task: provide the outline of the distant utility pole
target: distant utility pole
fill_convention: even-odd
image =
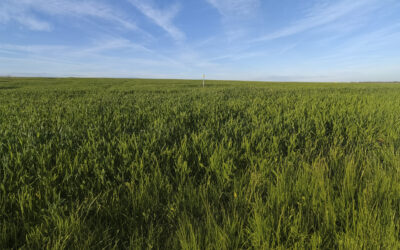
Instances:
[[[203,89],[205,86],[205,74],[203,74]]]

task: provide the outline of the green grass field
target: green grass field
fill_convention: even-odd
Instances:
[[[161,249],[400,249],[400,84],[258,83],[208,81],[203,89],[200,81],[180,80],[72,79],[0,78],[0,249],[14,248],[39,249],[104,248]]]

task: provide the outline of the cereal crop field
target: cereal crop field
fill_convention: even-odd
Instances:
[[[294,249],[400,249],[400,84],[390,83],[286,83],[207,81],[204,89],[200,80],[172,80],[41,78],[0,78],[0,248],[57,249]]]

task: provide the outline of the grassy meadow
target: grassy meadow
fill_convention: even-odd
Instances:
[[[0,249],[104,249],[382,249],[400,249],[400,84],[378,83],[374,84],[280,83],[208,81],[203,89],[200,81],[179,80],[0,78]]]

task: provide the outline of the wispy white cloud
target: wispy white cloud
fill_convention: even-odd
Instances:
[[[163,29],[173,38],[178,41],[185,39],[185,34],[173,24],[173,20],[180,11],[180,6],[177,4],[172,5],[167,9],[162,10],[155,7],[152,1],[146,0],[127,0],[135,7],[146,16],[150,19],[157,25]]]
[[[255,39],[252,41],[255,42],[268,41],[289,36],[294,35],[327,25],[336,21],[344,17],[349,17],[351,20],[355,16],[359,16],[363,14],[367,13],[386,3],[392,1],[382,0],[365,0],[361,1],[347,0],[340,0],[333,3],[334,4],[329,4],[326,2],[319,4],[310,10],[304,18],[286,27],[279,30]]]
[[[141,45],[120,37],[104,37],[97,40],[88,45],[82,46],[50,45],[46,44],[30,45],[0,44],[0,66],[2,61],[13,61],[20,64],[31,65],[27,68],[21,68],[9,72],[14,73],[18,71],[30,71],[29,67],[36,67],[33,62],[44,64],[55,63],[58,65],[65,65],[66,68],[59,67],[60,72],[64,71],[66,75],[73,72],[69,67],[75,63],[80,67],[93,70],[104,69],[103,74],[108,73],[110,69],[116,71],[115,67],[128,68],[136,67],[136,71],[132,71],[130,76],[134,76],[140,73],[140,70],[149,70],[153,67],[157,67],[172,68],[170,67],[186,68],[186,65],[172,58]],[[12,66],[3,64],[7,66],[0,69],[0,74]],[[119,53],[123,51],[123,56]],[[53,68],[50,64],[48,68]]]
[[[56,0],[2,0],[0,3],[0,22],[5,23],[11,21],[15,21],[28,28],[34,30],[38,30],[47,31],[51,29],[51,24],[45,21],[41,20],[33,13],[34,11],[51,15],[85,17],[97,18],[107,20],[118,24],[128,29],[138,29],[135,23],[125,16],[111,7],[107,5],[97,1]]]
[[[229,17],[240,16],[246,16],[255,12],[260,5],[260,0],[234,0],[236,1],[228,0],[205,0],[218,10],[219,13],[223,16],[229,18]]]
[[[0,68],[0,75],[27,76],[65,76],[88,77],[153,77],[168,78],[176,76],[179,72],[183,72],[187,70],[187,66],[180,63],[156,54],[151,54],[152,57],[140,56],[132,50],[131,56],[127,56],[123,57],[104,54],[103,52],[108,52],[120,48],[124,48],[130,45],[124,45],[118,46],[116,41],[115,45],[103,46],[95,46],[90,48],[58,47],[45,45],[35,46],[11,46],[0,45],[0,64],[5,66]],[[3,49],[6,51],[13,51],[23,56],[18,56],[2,53]],[[84,58],[84,60],[77,60],[77,58]]]
[[[395,56],[397,62],[400,60],[397,60],[399,53],[397,50],[388,48],[396,48],[400,41],[400,23],[395,23],[368,33],[364,33],[357,35],[336,46],[333,46],[329,43],[331,50],[324,55],[317,58],[313,58],[313,61],[316,61],[321,64],[324,63],[326,64],[334,61],[339,62],[343,65],[355,66],[366,63],[380,64],[378,60],[388,58],[388,53]],[[363,58],[362,62],[360,64],[360,58]]]
[[[223,39],[227,41],[229,44],[240,40],[243,38],[249,37],[256,24],[257,19],[261,17],[260,7],[262,6],[262,0],[206,0],[207,3],[217,10],[220,15],[224,30],[224,35]]]
[[[0,52],[4,52],[25,53],[35,53],[39,54],[53,52],[59,52],[67,49],[69,47],[64,46],[50,45],[25,45],[5,44],[0,44]]]
[[[35,17],[23,14],[19,14],[10,18],[11,19],[13,19],[21,24],[22,24],[32,30],[43,31],[50,31],[52,28],[51,24],[50,24],[47,22],[39,20],[36,18]]]
[[[33,15],[27,13],[27,6],[19,2],[13,1],[3,0],[5,1],[0,2],[0,23],[6,23],[12,21],[18,22],[22,25],[27,27],[32,30],[43,31],[47,31],[51,30],[51,25],[44,21],[39,20]]]
[[[140,52],[147,53],[155,53],[153,50],[149,49],[142,45],[138,44],[126,39],[116,37],[118,38],[112,38],[98,39],[91,44],[86,46],[76,47],[60,45],[49,45],[45,44],[37,45],[26,45],[4,44],[0,44],[0,53],[4,52],[11,53],[19,53],[27,56],[30,55],[36,55],[47,56],[51,57],[59,55],[68,55],[68,57],[98,56],[105,52],[109,52],[115,50],[119,50],[124,49],[125,53],[132,52],[136,53]]]
[[[79,50],[78,53],[80,55],[85,55],[83,54],[90,55],[97,54],[114,50],[119,50],[124,49],[125,53],[133,51],[138,52],[151,53],[155,53],[154,51],[140,44],[135,43],[127,39],[116,37],[118,38],[113,38],[97,39],[92,46]]]

